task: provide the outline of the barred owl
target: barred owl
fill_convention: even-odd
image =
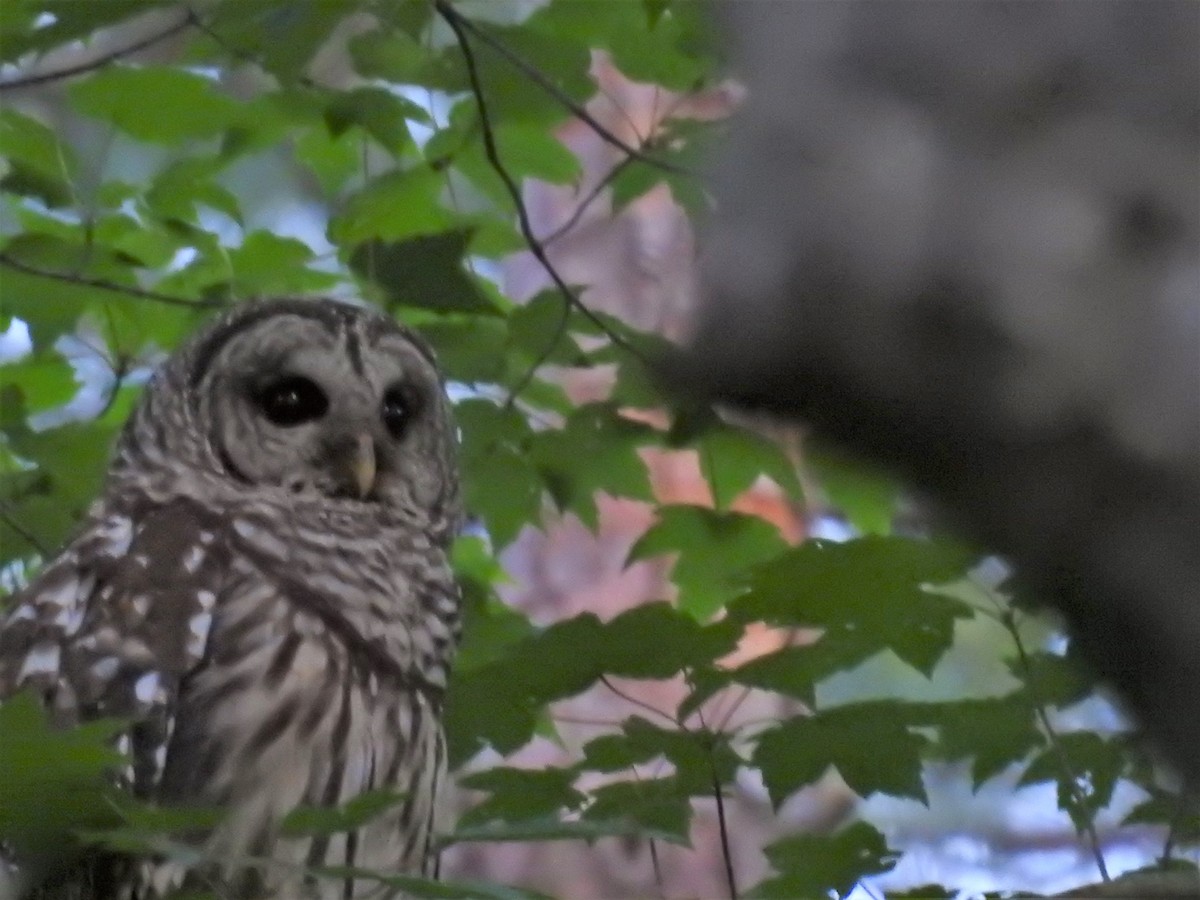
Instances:
[[[459,601],[447,554],[460,521],[454,431],[436,362],[426,344],[379,312],[330,301],[278,300],[242,304],[197,334],[154,376],[119,440],[103,494],[90,510],[80,533],[13,602],[0,629],[0,697],[29,685],[62,725],[97,716],[118,716],[134,723],[121,740],[131,760],[125,774],[135,794],[158,803],[224,808],[223,822],[205,837],[205,886],[219,884],[218,896],[339,897],[380,896],[368,881],[315,881],[304,870],[323,863],[429,875],[437,868],[430,835],[446,758],[440,711],[459,628]],[[402,791],[407,799],[354,832],[302,839],[279,835],[280,820],[297,805],[336,806],[370,789]],[[95,896],[155,897],[180,876],[163,865],[144,864],[91,879]]]

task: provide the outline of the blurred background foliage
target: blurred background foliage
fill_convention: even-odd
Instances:
[[[633,895],[952,896],[957,890],[1062,890],[1136,869],[1188,865],[1200,818],[1083,670],[1054,623],[1013,602],[1003,565],[939,532],[891,480],[798,432],[680,403],[656,385],[651,360],[687,330],[695,224],[713,205],[696,170],[739,99],[704,4],[679,0],[305,0],[110,1],[10,0],[0,7],[0,564],[9,591],[52,555],[99,489],[110,443],[152,367],[207,315],[253,296],[307,294],[366,299],[422,331],[439,351],[456,403],[472,529],[456,549],[468,620],[447,714],[461,813],[446,841],[447,885],[376,873],[415,896]],[[0,839],[47,873],[89,844],[196,859],[195,817],[139,805],[108,786],[110,724],[53,732],[27,696],[0,705]],[[296,830],[346,829],[391,802],[371,795],[343,810],[297,812]]]

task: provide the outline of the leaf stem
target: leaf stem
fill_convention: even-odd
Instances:
[[[1039,696],[1034,682],[1032,665],[1017,627],[1014,615],[1010,609],[1001,617],[1001,621],[1012,637],[1031,697],[1035,713],[1058,760],[1062,775],[1067,784],[1071,798],[1082,818],[1082,826],[1103,882],[1111,881],[1104,858],[1094,820],[1094,814],[1082,793],[1068,756]]]

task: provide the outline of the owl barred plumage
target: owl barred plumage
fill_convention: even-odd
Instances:
[[[101,715],[125,716],[136,723],[123,738],[132,756],[132,788],[141,796],[163,803],[224,807],[228,817],[206,840],[214,878],[229,896],[380,896],[376,884],[306,878],[302,867],[327,864],[431,875],[436,867],[431,834],[446,755],[439,711],[459,628],[458,594],[446,556],[460,519],[453,425],[435,361],[422,341],[379,312],[330,301],[279,300],[243,304],[200,332],[155,375],[119,440],[103,496],[92,507],[82,531],[12,604],[0,631],[0,696],[31,685],[62,725]],[[279,837],[279,821],[297,804],[339,805],[372,788],[404,792],[408,799],[358,830],[314,838]],[[153,898],[156,886],[129,882],[97,893]],[[249,866],[246,857],[269,858],[277,865]],[[175,876],[165,870],[150,873],[150,882]]]

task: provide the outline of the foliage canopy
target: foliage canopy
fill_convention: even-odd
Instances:
[[[739,771],[758,771],[774,808],[833,769],[856,794],[928,799],[924,768],[931,760],[970,760],[974,787],[1015,766],[1026,783],[1052,782],[1084,843],[1102,857],[1095,820],[1123,778],[1147,793],[1129,821],[1170,824],[1167,848],[1200,836],[1200,825],[1126,735],[1060,726],[1058,713],[1095,692],[1070,657],[1038,645],[1045,628],[976,576],[983,555],[947,539],[894,534],[896,491],[884,478],[819,447],[803,455],[803,493],[794,458],[758,431],[680,406],[656,386],[646,367],[662,340],[588,308],[555,272],[552,288],[518,305],[483,274],[518,249],[545,257],[522,203],[522,180],[578,185],[581,164],[554,136],[597,91],[588,67],[599,50],[628,78],[686,94],[719,78],[719,47],[700,4],[665,0],[523,4],[413,0],[222,0],[188,6],[164,0],[13,0],[0,8],[0,93],[0,326],[27,325],[31,348],[0,366],[0,564],[14,583],[54,552],[99,488],[109,446],[150,366],[214,309],[252,296],[314,293],[366,297],[425,333],[466,398],[457,403],[468,504],[490,538],[463,537],[455,558],[465,587],[468,622],[447,715],[454,767],[464,768],[485,747],[507,755],[554,731],[553,703],[614,679],[683,679],[689,694],[677,710],[638,709],[584,746],[570,766],[535,770],[503,765],[462,775],[462,784],[480,794],[446,842],[635,839],[688,844],[695,805],[735,792]],[[597,526],[597,493],[657,503],[642,454],[649,448],[696,450],[715,505],[656,505],[656,521],[631,550],[629,561],[669,556],[676,595],[603,620],[588,612],[542,627],[498,600],[498,552],[553,510]],[[49,729],[27,696],[0,705],[0,836],[43,865],[81,842],[195,857],[181,835],[197,821],[141,806],[106,785],[108,722],[64,734]],[[841,892],[894,866],[898,855],[875,826],[860,820],[835,833],[784,836],[764,849],[774,873],[752,889],[756,897]],[[601,185],[614,212],[661,182],[695,216],[708,202],[693,166],[719,125],[669,119],[637,147],[609,134],[625,155]],[[1010,659],[1007,682],[914,696],[885,682],[849,698],[830,693],[831,680],[875,662],[929,685],[966,625],[988,619],[1004,637],[976,650]],[[730,507],[761,475],[771,478],[797,507],[836,509],[861,536],[789,547],[771,524]],[[615,367],[615,387],[606,399],[575,406],[551,376],[552,368]],[[288,827],[317,832],[350,828],[395,800],[369,795],[338,811],[301,810]],[[762,725],[731,726],[731,698],[751,689],[791,698],[793,715]],[[441,885],[375,872],[418,897],[527,896],[522,889],[479,883]],[[260,181],[318,211],[324,234],[293,236]],[[746,628],[759,622],[789,636],[776,651],[729,664]],[[668,411],[666,429],[629,415],[630,408]],[[83,380],[102,395],[73,401]],[[333,53],[346,71],[313,63]]]

